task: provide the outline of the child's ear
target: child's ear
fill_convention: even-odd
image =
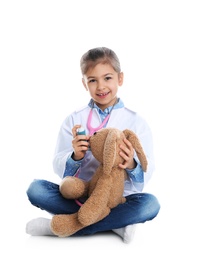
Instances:
[[[122,72],[120,72],[118,76],[119,78],[118,77],[119,82],[119,86],[122,86],[124,78],[124,73]]]
[[[83,77],[82,79],[82,83],[86,90],[88,91],[88,88],[84,79]]]

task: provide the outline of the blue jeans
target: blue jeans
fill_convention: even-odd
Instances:
[[[136,193],[126,197],[126,201],[124,204],[120,204],[116,207],[112,209],[109,215],[102,220],[96,223],[86,227],[71,236],[90,235],[99,232],[106,231],[123,227],[132,224],[143,223],[156,217],[160,209],[160,205],[156,197],[150,194],[146,193]],[[59,185],[45,180],[34,180],[30,185],[27,191],[27,195],[30,201],[33,205],[54,215],[57,214],[71,214],[76,212],[79,210],[79,206],[76,204],[75,200],[70,200],[63,198],[59,191]]]

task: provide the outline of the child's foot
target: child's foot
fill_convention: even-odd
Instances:
[[[112,231],[117,234],[121,237],[122,237],[124,243],[128,243],[131,242],[132,238],[133,239],[135,233],[136,227],[136,225],[128,225],[128,226],[121,228],[117,229],[113,229]]]
[[[51,230],[50,224],[51,222],[51,220],[46,218],[35,218],[37,219],[33,219],[26,224],[26,233],[31,235],[34,236],[55,236]]]

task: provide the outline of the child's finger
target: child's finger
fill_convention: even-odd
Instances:
[[[77,129],[81,127],[81,125],[75,125],[72,129],[73,138],[74,137],[78,136],[77,135]]]

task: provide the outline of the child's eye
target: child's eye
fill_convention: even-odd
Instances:
[[[92,79],[88,81],[90,82],[88,83],[93,83],[97,80],[94,79]]]
[[[107,81],[113,78],[109,76],[108,76],[104,78],[106,79],[104,80],[108,80]]]

